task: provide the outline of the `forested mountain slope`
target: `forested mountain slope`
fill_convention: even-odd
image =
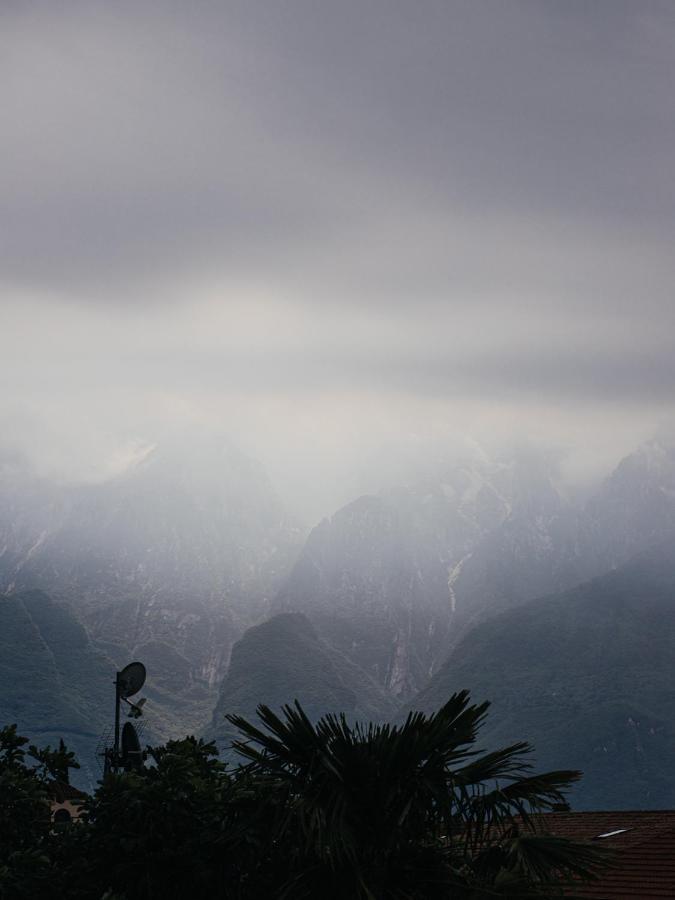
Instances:
[[[583,808],[662,808],[675,806],[675,548],[672,538],[610,573],[587,582],[570,591],[523,605],[484,622],[467,635],[427,686],[410,704],[415,708],[434,710],[455,690],[468,687],[476,700],[489,699],[493,703],[483,735],[487,743],[493,745],[526,738],[534,743],[539,768],[572,767],[582,769],[586,775],[574,795],[574,805]]]
[[[397,706],[380,686],[339,652],[323,641],[307,618],[300,614],[279,614],[261,625],[251,628],[233,648],[229,670],[221,687],[209,734],[216,739],[222,748],[226,748],[235,733],[225,720],[226,713],[236,713],[252,719],[258,704],[266,704],[278,713],[283,705],[298,699],[310,718],[315,719],[328,712],[345,713],[351,720],[380,721],[395,717]]]
[[[94,759],[94,750],[103,730],[112,724],[115,668],[111,660],[93,646],[84,629],[67,610],[57,605],[44,592],[32,591],[0,599],[0,724],[18,724],[19,731],[38,744],[51,743],[53,747],[61,737],[76,754],[82,766],[80,781],[91,786],[100,775]]]

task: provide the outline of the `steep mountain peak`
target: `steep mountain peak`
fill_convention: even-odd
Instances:
[[[553,582],[557,585],[564,577],[554,579],[550,572],[558,565],[556,536],[570,526],[560,518],[567,507],[555,483],[551,464],[533,454],[496,463],[475,460],[444,466],[442,472],[353,501],[313,530],[294,568],[277,597],[274,609],[302,611],[309,615],[323,637],[337,647],[393,694],[402,698],[424,682],[446,654],[457,619],[467,622],[477,609],[531,595]],[[514,562],[522,567],[534,557],[536,562],[527,569],[527,578],[513,574]]]
[[[511,457],[504,460],[494,466],[492,480],[504,496],[509,498],[512,517],[552,516],[558,513],[561,509],[569,506],[570,502],[562,481],[557,460],[549,454],[530,448],[519,448]]]
[[[654,439],[621,460],[614,471],[604,482],[597,493],[587,504],[587,527],[590,531],[583,540],[595,555],[593,566],[596,572],[608,571],[675,530],[675,449]]]
[[[672,480],[675,475],[675,449],[655,439],[644,443],[635,451],[621,460],[612,474],[610,480],[648,479],[653,480],[665,479]]]

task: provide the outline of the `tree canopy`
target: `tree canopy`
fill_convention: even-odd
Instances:
[[[579,880],[591,877],[604,861],[596,849],[542,834],[536,815],[564,802],[565,791],[580,775],[572,770],[535,774],[528,763],[529,745],[520,743],[491,752],[477,752],[476,741],[489,704],[472,705],[466,692],[455,694],[435,714],[411,713],[402,725],[349,723],[344,715],[327,715],[312,723],[297,702],[278,713],[260,705],[256,725],[234,714],[227,718],[240,735],[234,746],[243,762],[230,768],[219,759],[215,745],[190,737],[148,750],[148,764],[138,772],[108,774],[85,804],[82,822],[64,830],[54,830],[49,813],[50,783],[76,764],[66,748],[27,751],[14,726],[0,730],[0,898],[105,898],[109,900],[146,900],[194,897],[251,900],[264,897],[381,900],[554,896]]]

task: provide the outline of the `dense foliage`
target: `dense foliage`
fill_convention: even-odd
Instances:
[[[26,898],[55,896],[52,883],[53,863],[58,857],[58,836],[54,831],[50,811],[50,793],[55,781],[68,781],[69,769],[79,767],[73,756],[61,741],[56,751],[47,746],[41,750],[31,745],[26,751],[27,739],[18,735],[15,725],[0,729],[0,898]],[[33,762],[27,765],[27,758]]]
[[[534,776],[524,759],[530,748],[523,742],[491,753],[478,754],[473,747],[488,704],[472,706],[466,692],[454,695],[435,715],[412,713],[403,725],[350,725],[343,716],[326,716],[313,725],[298,703],[279,716],[261,705],[258,726],[238,716],[229,717],[242,736],[236,745],[245,763],[231,770],[218,759],[215,745],[191,738],[149,749],[148,765],[139,772],[108,775],[85,805],[84,820],[58,832],[50,824],[48,800],[53,777],[63,780],[74,761],[66,749],[24,752],[25,742],[12,726],[0,732],[0,898],[99,898],[125,900],[215,897],[237,900],[256,898],[359,898],[363,900],[555,896],[566,878],[587,877],[600,863],[597,851],[538,833],[533,814],[555,806],[579,773],[564,771]]]

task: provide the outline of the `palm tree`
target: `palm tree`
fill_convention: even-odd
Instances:
[[[540,834],[536,829],[537,815],[564,801],[564,792],[581,774],[570,770],[534,775],[526,759],[532,747],[522,742],[494,752],[479,754],[474,745],[489,704],[471,705],[466,691],[454,695],[433,715],[412,711],[402,725],[348,724],[344,715],[326,715],[313,725],[298,703],[283,707],[283,719],[266,706],[257,707],[263,729],[234,714],[226,717],[244,736],[232,745],[247,761],[252,783],[266,786],[260,801],[268,804],[269,822],[274,824],[265,853],[265,865],[278,873],[277,895],[281,898],[309,897],[416,900],[438,898],[554,896],[566,882],[590,878],[603,861],[596,849]]]

